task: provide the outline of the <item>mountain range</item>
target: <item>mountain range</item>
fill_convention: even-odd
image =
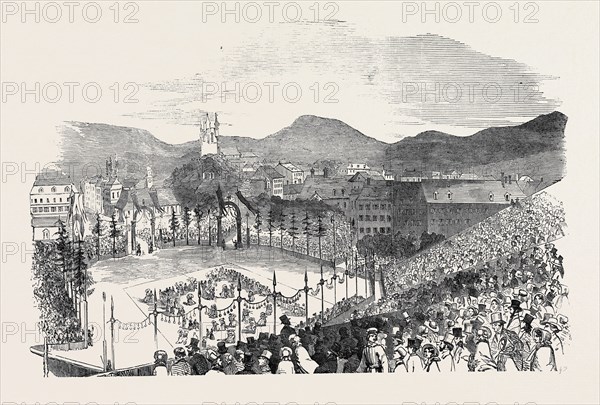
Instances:
[[[470,168],[496,164],[502,165],[515,161],[526,167],[530,158],[537,161],[540,156],[555,158],[558,166],[549,175],[558,179],[564,174],[564,134],[567,118],[564,114],[556,111],[516,126],[487,128],[469,136],[456,136],[436,131],[426,131],[390,144],[368,136],[339,120],[308,115],[300,116],[289,126],[261,139],[238,136],[220,136],[222,150],[231,150],[234,146],[241,152],[253,152],[268,162],[275,164],[279,161],[289,161],[307,167],[318,161],[329,160],[339,162],[342,167],[349,163],[366,163],[373,167],[396,171],[419,168],[436,169],[457,169],[466,171]],[[103,170],[106,157],[117,155],[120,176],[142,178],[145,174],[147,165],[152,167],[156,181],[162,181],[169,177],[174,169],[198,156],[199,144],[197,140],[174,145],[163,142],[145,130],[97,123],[68,122],[62,128],[62,155],[59,164],[79,166],[92,165]],[[86,174],[94,174],[88,169]]]

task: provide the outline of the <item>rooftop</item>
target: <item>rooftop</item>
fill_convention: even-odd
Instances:
[[[488,203],[495,204],[502,203],[506,204],[510,203],[510,199],[523,199],[527,197],[519,187],[516,182],[502,184],[500,180],[490,181],[471,181],[449,180],[441,180],[439,181],[426,181],[421,183],[422,185],[425,198],[428,203]],[[510,194],[509,201],[506,201],[505,196],[506,192]],[[490,193],[493,193],[493,199],[490,199]],[[433,196],[437,191],[437,199]],[[448,199],[448,191],[452,196]]]
[[[60,171],[44,171],[37,175],[35,180],[33,186],[40,186],[63,185],[70,185],[72,182],[71,177]]]

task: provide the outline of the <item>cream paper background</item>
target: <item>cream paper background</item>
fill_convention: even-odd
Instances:
[[[378,36],[434,33],[465,42],[476,50],[525,63],[538,72],[560,77],[547,91],[564,102],[559,110],[567,115],[567,177],[549,190],[565,204],[569,235],[556,244],[565,259],[566,281],[570,292],[573,343],[567,352],[568,371],[560,375],[525,374],[488,374],[411,376],[407,375],[330,375],[291,377],[279,376],[232,378],[172,378],[159,382],[150,378],[82,379],[42,379],[41,359],[29,353],[29,346],[36,343],[34,335],[3,336],[1,348],[1,399],[3,403],[74,402],[158,404],[165,403],[279,403],[396,404],[405,402],[430,403],[482,403],[599,404],[598,261],[598,110],[598,25],[599,6],[597,1],[539,2],[538,24],[514,23],[508,15],[493,25],[479,18],[473,23],[423,23],[414,19],[402,24],[399,4],[364,2],[339,3],[338,18],[353,23],[361,33]],[[109,17],[94,25],[77,18],[74,23],[22,23],[12,18],[1,26],[1,81],[34,82],[94,81],[108,85],[113,82],[143,82],[190,76],[197,72],[193,61],[201,55],[202,42],[216,36],[226,43],[240,37],[244,29],[258,29],[243,23],[208,32],[201,25],[197,3],[139,2],[138,24],[112,24]],[[1,234],[3,246],[14,241],[22,248],[31,241],[28,195],[34,174],[7,175],[5,162],[24,163],[28,169],[54,161],[58,152],[56,126],[63,121],[74,120],[118,124],[130,106],[111,103],[105,96],[101,103],[22,103],[13,97],[2,105],[0,122],[3,170],[1,197]],[[3,332],[10,323],[31,331],[38,317],[33,305],[30,275],[30,257],[9,256],[2,262],[0,299]],[[278,104],[272,104],[269,113],[277,116]],[[104,12],[111,5],[102,1]],[[510,5],[501,1],[504,11]]]

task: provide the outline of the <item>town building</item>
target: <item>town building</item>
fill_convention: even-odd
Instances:
[[[499,180],[487,181],[467,181],[452,179],[450,180],[426,180],[419,182],[399,182],[394,184],[393,203],[393,214],[394,232],[413,236],[418,238],[422,232],[435,233],[449,237],[482,221],[488,217],[526,197],[515,182],[505,183]]]
[[[67,223],[71,206],[71,199],[77,196],[78,192],[70,177],[61,172],[55,171],[47,171],[37,175],[30,193],[30,205],[31,223],[34,241],[54,239],[58,230],[57,223],[59,219]]]
[[[304,182],[304,171],[300,169],[296,166],[291,163],[283,163],[279,162],[278,166],[275,166],[275,170],[284,176],[284,185],[295,184],[300,184]]]
[[[83,193],[83,197],[84,207],[87,212],[95,214],[95,213],[104,214],[104,201],[103,192],[104,180],[102,176],[98,175],[89,178],[83,179],[80,184],[80,189]]]
[[[393,230],[392,215],[392,196],[393,190],[391,186],[383,181],[374,181],[368,178],[366,183],[360,189],[356,188],[351,192],[350,201],[350,209],[348,213],[355,230],[358,240],[362,239],[365,235],[385,234],[391,234]]]
[[[361,163],[351,163],[347,166],[346,170],[346,174],[351,176],[352,175],[356,174],[358,172],[367,172],[367,173],[371,170],[369,166],[367,164]]]
[[[269,195],[283,198],[283,189],[285,177],[276,170],[271,165],[261,165],[256,171],[252,177],[250,182],[254,183],[253,190],[261,190]]]

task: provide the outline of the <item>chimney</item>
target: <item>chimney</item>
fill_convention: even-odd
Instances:
[[[512,175],[508,175],[508,183],[511,184],[512,184]]]
[[[370,185],[371,183],[371,178],[369,177],[367,177],[367,185]]]
[[[501,172],[501,177],[502,187],[504,187],[505,179],[504,172]]]

